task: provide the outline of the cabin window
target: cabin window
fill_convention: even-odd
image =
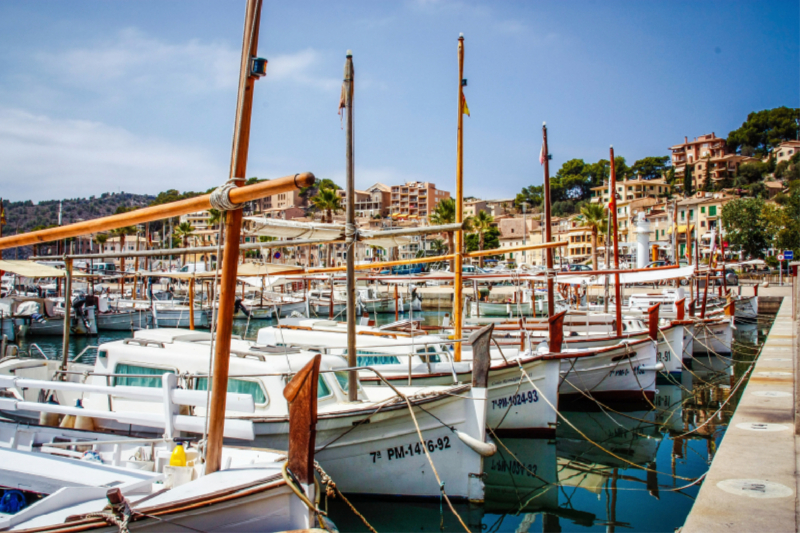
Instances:
[[[398,357],[391,355],[383,355],[376,354],[372,355],[357,355],[357,366],[370,366],[377,365],[396,364],[400,364]],[[357,353],[361,354],[363,352],[359,351]]]
[[[331,395],[331,390],[325,381],[322,376],[319,376],[318,381],[318,386],[317,397],[318,399],[325,398]]]
[[[128,374],[131,376],[120,376],[114,377],[114,386],[132,386],[158,388],[162,388],[162,381],[161,376],[166,373],[176,373],[170,369],[156,368],[126,364],[117,364],[114,371],[115,374]],[[155,377],[145,377],[151,375]]]
[[[347,393],[349,388],[348,385],[348,372],[340,371],[342,372],[333,372],[342,390]],[[361,390],[360,382],[358,382],[358,389]]]
[[[434,363],[438,363],[442,361],[435,346],[428,346],[427,349],[423,348],[418,349],[417,352],[419,354],[423,354],[427,353],[429,362]]]
[[[263,405],[267,404],[267,397],[260,383],[256,381],[243,380],[239,379],[228,379],[227,392],[241,394],[248,394],[252,396],[255,404]],[[208,378],[197,378],[195,388],[197,390],[207,390],[208,386]]]

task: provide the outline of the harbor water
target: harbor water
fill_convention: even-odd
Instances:
[[[682,526],[722,438],[745,384],[743,376],[757,356],[771,324],[767,317],[755,323],[736,323],[733,357],[712,356],[693,360],[691,372],[683,372],[681,378],[660,384],[654,401],[632,411],[600,405],[562,412],[555,439],[496,438],[498,453],[484,460],[486,495],[484,503],[452,502],[457,513],[471,531],[500,532],[542,531],[546,532],[627,531],[671,533]],[[350,502],[377,531],[464,531],[458,520],[443,499],[404,501],[351,497]],[[323,498],[321,506],[342,532],[370,531],[341,498]],[[70,341],[70,359],[82,353],[81,362],[93,362],[98,344],[131,337],[130,332],[103,332],[97,337],[73,337]],[[61,357],[61,337],[32,337],[19,342],[20,352],[55,359]],[[234,333],[254,340],[260,327],[275,324],[275,320],[235,320]],[[441,319],[438,312],[414,313],[427,324],[435,324]],[[394,321],[394,315],[377,315],[379,324]]]

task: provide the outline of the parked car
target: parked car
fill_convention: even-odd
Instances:
[[[573,272],[588,271],[592,271],[592,268],[587,265],[577,264],[570,264],[572,265],[568,265],[568,271]]]

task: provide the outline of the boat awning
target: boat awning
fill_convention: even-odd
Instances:
[[[686,233],[687,231],[687,226],[685,225],[679,225],[677,231],[678,234]],[[690,232],[694,230],[694,224],[692,224],[688,226],[688,231]],[[673,229],[672,225],[668,230],[668,234],[672,234],[673,230]]]
[[[237,277],[255,277],[268,276],[286,272],[291,272],[295,273],[304,269],[299,265],[270,263],[264,264],[246,263],[237,266]],[[209,279],[217,276],[221,278],[221,270],[219,271],[212,271],[192,273],[188,272],[138,272],[139,277],[156,277],[177,279],[181,280],[198,279]]]
[[[620,284],[649,283],[663,280],[684,278],[691,277],[695,271],[695,265],[670,269],[647,270],[620,274]],[[561,283],[573,285],[603,286],[605,282],[605,275],[579,276],[581,275],[563,275],[557,274],[556,283]],[[614,284],[614,276],[609,274],[610,284]]]
[[[239,277],[238,280],[248,285],[262,289],[266,289],[293,283],[282,276],[271,277],[266,279],[258,276],[248,276],[244,277]]]
[[[30,278],[62,278],[66,276],[66,270],[55,268],[31,261],[7,260],[0,260],[0,270],[12,273],[19,276]],[[73,270],[72,277],[90,277],[90,275],[85,273]]]
[[[253,230],[246,232],[250,235],[269,236],[282,239],[315,239],[344,242],[345,238],[345,226],[341,224],[329,224],[288,221],[257,216],[250,216],[243,219],[253,222],[255,226]],[[360,242],[387,249],[398,246],[404,246],[413,242],[409,236],[385,237],[374,237],[374,231],[360,229],[358,234]],[[291,241],[287,241],[287,246],[292,246]]]

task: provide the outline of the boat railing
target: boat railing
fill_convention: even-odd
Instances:
[[[86,346],[82,351],[71,359],[70,362],[75,362],[79,360],[85,353],[92,349],[97,349],[100,347],[91,345],[90,346]]]
[[[202,434],[205,429],[205,417],[201,417],[178,414],[180,406],[207,407],[209,394],[205,391],[178,388],[178,375],[166,373],[160,376],[162,387],[117,386],[99,385],[55,380],[51,381],[30,379],[12,376],[0,376],[0,389],[34,389],[67,391],[78,393],[84,396],[88,393],[152,402],[164,402],[164,409],[162,413],[127,412],[67,406],[51,403],[31,402],[14,398],[0,398],[0,409],[7,411],[33,411],[114,420],[121,424],[163,428],[165,438],[172,439],[176,431],[185,431]],[[224,436],[230,438],[253,440],[255,436],[253,422],[248,420],[234,419],[225,419]],[[247,413],[255,413],[255,404],[252,395],[246,394],[227,393],[226,404],[229,410]],[[141,376],[153,378],[153,375]]]
[[[33,353],[33,350],[36,349],[43,359],[49,360],[49,358],[44,351],[40,348],[38,344],[34,343],[29,344],[29,349],[28,356],[31,358],[36,358],[36,354]]]

